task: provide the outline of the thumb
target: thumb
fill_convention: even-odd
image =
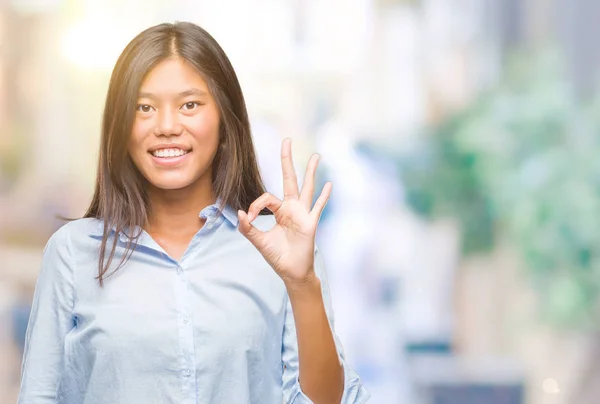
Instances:
[[[238,211],[239,229],[240,233],[242,233],[256,248],[260,248],[263,239],[264,233],[251,224],[246,213],[241,210]]]

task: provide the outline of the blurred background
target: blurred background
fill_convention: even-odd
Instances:
[[[282,138],[293,137],[297,170],[303,170],[311,152],[322,153],[319,181],[333,180],[333,194],[321,221],[317,240],[326,260],[336,316],[336,330],[344,343],[348,360],[361,376],[375,404],[590,404],[600,402],[600,225],[600,99],[597,87],[600,57],[600,3],[593,0],[179,0],[3,0],[0,11],[0,404],[16,402],[24,333],[43,246],[62,222],[55,215],[82,216],[92,196],[102,110],[111,69],[123,47],[140,31],[162,21],[189,20],[205,27],[225,49],[238,73],[247,100],[261,167],[268,189],[281,196],[279,149]]]

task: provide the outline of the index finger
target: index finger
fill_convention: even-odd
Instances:
[[[291,146],[291,138],[287,138],[282,141],[281,157],[283,178],[284,194],[284,199],[297,199],[299,194],[298,187],[297,179],[292,159]]]

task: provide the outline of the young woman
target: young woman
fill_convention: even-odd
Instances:
[[[225,53],[208,33],[190,22],[154,26],[139,34],[126,48],[117,62],[109,85],[103,120],[98,172],[94,196],[85,218],[67,223],[51,237],[45,249],[27,333],[19,403],[110,404],[273,403],[364,403],[369,397],[355,372],[345,363],[342,346],[332,330],[333,319],[328,286],[321,256],[314,243],[318,220],[330,194],[331,184],[327,184],[312,207],[317,156],[309,160],[302,190],[298,189],[289,140],[283,142],[281,155],[285,194],[283,201],[265,192],[257,166],[244,99],[236,75]]]

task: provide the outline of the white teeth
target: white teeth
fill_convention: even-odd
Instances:
[[[152,152],[152,155],[156,157],[166,158],[173,157],[177,157],[182,156],[188,153],[187,151],[180,149],[176,148],[173,148],[169,149],[162,149],[156,150]]]

